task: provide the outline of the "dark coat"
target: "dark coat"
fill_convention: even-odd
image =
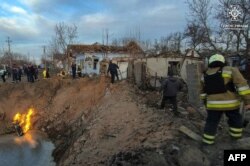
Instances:
[[[109,73],[113,74],[117,73],[117,69],[119,69],[118,65],[113,63],[110,63],[108,69],[107,73],[108,72],[111,72]]]
[[[163,93],[164,96],[168,96],[168,97],[172,96],[176,96],[178,91],[180,91],[181,90],[183,86],[181,81],[178,78],[170,76],[171,77],[169,77],[163,81],[162,85]]]

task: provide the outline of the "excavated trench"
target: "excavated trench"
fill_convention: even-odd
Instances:
[[[5,161],[1,158],[22,162],[29,161],[38,161],[40,156],[42,165],[58,165],[62,166],[75,165],[107,165],[111,166],[126,165],[166,165],[175,166],[202,165],[206,166],[213,165],[223,165],[223,150],[232,148],[234,142],[229,139],[225,125],[225,121],[220,124],[216,146],[210,148],[205,150],[200,147],[200,143],[191,139],[178,131],[181,126],[186,126],[197,134],[201,134],[203,129],[204,119],[201,114],[185,106],[185,93],[183,93],[183,98],[178,98],[179,104],[182,108],[182,115],[176,118],[170,110],[160,110],[156,108],[157,103],[160,99],[160,94],[153,91],[142,91],[125,81],[121,81],[113,85],[109,85],[109,80],[103,76],[98,78],[65,79],[55,78],[39,81],[32,84],[23,82],[18,84],[0,84],[0,113],[6,112],[4,120],[0,118],[0,160]],[[30,133],[39,131],[39,133],[31,134],[32,137],[17,137],[13,131],[12,120],[13,116],[18,112],[22,113],[27,111],[29,107],[34,107],[34,114],[31,119],[32,125]],[[21,154],[25,161],[19,160],[17,156]],[[51,154],[54,161],[55,162],[51,162]],[[245,131],[250,130],[248,126]]]
[[[84,132],[88,118],[91,116],[91,112],[97,102],[103,97],[105,89],[105,77],[99,78],[87,78],[75,80],[55,78],[54,79],[42,80],[33,84],[26,83],[24,82],[16,84],[10,84],[0,85],[0,93],[2,97],[0,99],[0,112],[5,113],[5,119],[1,121],[0,130],[1,137],[0,138],[0,145],[7,144],[14,149],[8,152],[1,149],[1,157],[6,159],[0,161],[12,161],[10,164],[14,162],[18,162],[19,158],[13,159],[14,156],[20,154],[15,152],[22,151],[25,158],[33,161],[32,157],[37,159],[39,154],[46,154],[53,151],[52,155],[56,163],[59,163],[60,161],[66,153],[68,149],[75,141]],[[32,126],[32,130],[41,131],[46,134],[49,140],[46,137],[41,137],[41,134],[30,134],[28,133],[21,137],[16,136],[13,129],[14,129],[11,122],[14,116],[17,112],[24,113],[29,107],[34,107],[34,114],[31,118]],[[39,146],[32,149],[30,142],[37,142]],[[33,155],[33,151],[45,152],[44,153]],[[46,163],[49,157],[51,155],[47,155],[46,162],[44,158],[42,163]],[[29,140],[27,141],[27,136],[29,136]],[[51,148],[52,146],[54,144],[55,148]],[[53,143],[51,146],[50,139]],[[23,163],[27,163],[26,159]]]
[[[160,144],[165,140],[173,139],[171,132],[161,133],[161,130],[169,130],[169,126],[173,121],[168,122],[163,119],[156,116],[150,111],[142,112],[148,109],[146,105],[142,105],[137,102],[138,96],[130,97],[134,94],[132,86],[130,89],[126,83],[121,83],[113,87],[109,87],[108,80],[104,77],[98,78],[85,78],[76,80],[55,78],[46,80],[42,80],[33,84],[25,83],[1,85],[0,92],[5,97],[0,99],[0,111],[6,113],[6,117],[1,126],[1,135],[5,133],[11,133],[2,137],[0,141],[8,139],[9,144],[15,148],[8,153],[1,151],[1,153],[11,157],[5,157],[6,160],[11,160],[14,162],[20,162],[19,158],[14,158],[22,151],[25,159],[23,163],[30,160],[39,161],[38,156],[40,156],[42,165],[75,165],[119,165],[123,163],[142,165],[146,163],[159,163],[163,164],[175,162],[175,158],[165,159],[160,152]],[[44,137],[39,134],[33,134],[35,146],[26,139],[26,135],[22,137],[15,136],[11,122],[15,113],[19,112],[23,113],[30,107],[34,108],[35,112],[32,118],[32,130],[39,131],[47,134]],[[21,146],[16,144],[15,139],[23,139]],[[165,154],[174,153],[175,149],[171,149]],[[51,162],[51,152],[55,163]],[[153,97],[148,94],[149,98]],[[39,163],[34,164],[39,166]]]

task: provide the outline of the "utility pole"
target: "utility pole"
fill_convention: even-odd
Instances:
[[[46,53],[46,46],[43,46],[43,52],[45,60],[45,70],[47,67],[47,61],[46,58],[47,60]]]
[[[109,30],[107,28],[106,30],[106,44],[108,47],[109,34]]]
[[[109,39],[108,40],[109,36],[108,32],[109,34],[108,29],[105,29],[105,34],[106,32],[105,36],[106,34],[106,48],[107,46],[106,55],[106,59],[108,56],[109,49],[108,45],[108,41]]]
[[[102,45],[104,45],[104,37],[105,39],[104,33],[104,29],[102,29]]]
[[[8,45],[8,52],[9,62],[10,68],[12,65],[12,61],[11,50],[10,43],[13,41],[11,41],[9,36],[8,36],[6,41]]]

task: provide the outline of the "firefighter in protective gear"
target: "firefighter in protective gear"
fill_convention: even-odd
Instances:
[[[214,144],[217,128],[222,116],[224,112],[228,118],[229,132],[230,136],[237,139],[242,137],[243,125],[242,117],[239,111],[240,101],[243,100],[246,105],[246,109],[250,107],[250,91],[249,86],[247,82],[237,68],[228,66],[225,65],[225,58],[219,54],[215,54],[210,57],[208,63],[208,69],[203,75],[201,79],[201,92],[200,96],[204,101],[207,111],[207,117],[203,135],[203,143],[208,144]]]

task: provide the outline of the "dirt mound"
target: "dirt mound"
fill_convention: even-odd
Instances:
[[[156,100],[155,98],[160,98],[160,95],[154,92],[136,93],[137,89],[124,81],[113,85],[106,91],[106,95],[103,97],[92,111],[92,116],[85,125],[84,131],[67,151],[62,160],[60,160],[59,165],[74,165],[72,164],[81,165],[119,165],[119,163],[129,163],[133,165],[136,163],[142,164],[152,159],[148,158],[151,155],[157,156],[157,152],[156,149],[160,149],[166,142],[170,142],[176,137],[177,129],[181,124],[182,119],[174,117],[174,116],[170,110],[161,111],[153,107],[150,107],[152,102],[149,101],[150,95],[152,100]],[[145,155],[140,155],[138,154],[144,150]],[[126,157],[120,161],[120,155]],[[158,158],[163,158],[161,153]],[[175,162],[174,160],[169,162]],[[130,155],[135,153],[135,155]]]
[[[103,85],[99,79],[87,79],[72,80],[56,79],[48,79],[37,82],[33,84],[23,82],[18,84],[7,84],[3,85],[0,89],[1,98],[0,99],[1,110],[6,112],[6,117],[11,119],[16,112],[23,112],[27,110],[31,106],[36,109],[36,115],[45,114],[48,110],[49,112],[48,116],[55,114],[59,114],[65,109],[69,107],[78,111],[72,111],[70,116],[76,116],[80,107],[84,106],[84,109],[89,107],[95,103],[103,95],[105,83],[104,81]]]

